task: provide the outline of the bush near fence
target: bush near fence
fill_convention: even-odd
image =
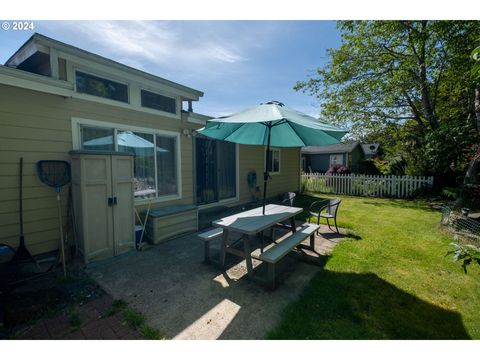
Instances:
[[[417,194],[431,188],[433,184],[433,177],[417,176],[396,176],[341,174],[309,173],[301,174],[301,191],[341,194],[359,196],[384,197],[409,198],[413,197]]]

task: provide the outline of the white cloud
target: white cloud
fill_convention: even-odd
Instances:
[[[306,106],[302,109],[295,105],[306,104],[292,89],[287,73],[289,69],[285,67],[285,61],[299,54],[286,52],[284,47],[292,40],[287,37],[295,32],[295,23],[277,21],[50,21],[39,24],[38,32],[127,65],[194,88],[204,91],[205,95],[199,103],[195,105],[195,110],[208,115],[219,116],[228,115],[258,103],[274,99],[286,101],[286,105],[297,109],[315,117],[319,114],[314,107]],[[276,62],[279,57],[283,60],[283,68]]]
[[[251,72],[257,65],[252,60],[258,51],[268,49],[278,36],[279,26],[285,26],[276,22],[226,21],[53,21],[43,23],[42,28],[46,30],[46,35],[128,65],[168,79],[198,88],[207,82],[228,91],[228,85],[232,84],[232,79],[245,78],[252,79],[256,76]]]
[[[228,31],[216,29],[215,22],[209,22],[155,21],[80,21],[78,22],[55,22],[51,28],[61,33],[65,31],[74,31],[81,36],[82,40],[88,40],[106,53],[113,53],[123,58],[134,57],[137,62],[144,61],[167,65],[178,64],[195,64],[202,63],[207,64],[224,63],[231,64],[248,60],[245,55],[248,39],[243,40],[240,33],[234,40],[232,28]]]

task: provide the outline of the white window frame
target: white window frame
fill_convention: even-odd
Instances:
[[[176,164],[177,186],[177,194],[162,195],[157,197],[141,199],[135,199],[135,205],[142,205],[144,204],[162,202],[182,199],[182,183],[181,160],[181,135],[179,132],[139,127],[117,123],[80,118],[72,118],[72,143],[74,150],[81,150],[81,125],[86,126],[106,128],[114,128],[114,137],[115,139],[118,130],[137,132],[155,135],[173,137],[176,139]],[[158,191],[157,177],[158,175],[157,171],[156,150],[154,153],[156,192]],[[118,149],[117,145],[114,140],[115,149]]]
[[[163,114],[167,114],[170,116],[177,116],[180,110],[179,106],[180,100],[178,96],[171,94],[155,89],[143,86],[139,86],[139,106],[143,109]],[[148,107],[142,105],[142,99],[141,94],[142,90],[158,95],[171,98],[175,100],[175,113],[172,113],[165,111]]]
[[[84,96],[90,99],[102,99],[104,103],[111,104],[116,104],[131,105],[131,99],[130,90],[131,84],[127,81],[115,78],[112,78],[107,75],[102,74],[89,71],[82,68],[74,67],[73,70],[74,79],[73,80],[74,92],[82,97]],[[118,83],[127,86],[127,102],[122,101],[120,100],[116,100],[105,97],[99,96],[78,91],[77,86],[77,71],[93,76],[105,79],[106,80]]]
[[[343,165],[343,158],[344,154],[331,154],[330,157],[329,163],[330,167],[332,165]],[[333,157],[337,157],[337,161],[340,156],[340,163],[336,162],[332,162]]]
[[[162,116],[172,119],[179,120],[181,119],[181,105],[180,96],[152,87],[140,85],[136,82],[127,80],[121,77],[113,76],[102,71],[90,70],[82,66],[75,65],[69,68],[67,64],[67,73],[71,68],[73,80],[73,90],[72,97],[100,103],[124,108]],[[128,102],[124,102],[80,92],[77,91],[76,80],[76,72],[78,71],[83,72],[90,75],[99,77],[125,85],[128,87]],[[141,89],[176,99],[176,112],[175,114],[151,108],[141,106]]]
[[[280,148],[270,147],[270,151],[272,151],[271,164],[272,171],[269,172],[270,175],[280,175],[281,171],[281,150]],[[279,166],[279,167],[277,172],[273,171],[273,158],[274,160],[273,152],[278,152]],[[264,170],[266,167],[267,159],[267,155],[265,150],[264,152]]]

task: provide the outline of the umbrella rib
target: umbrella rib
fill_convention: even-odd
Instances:
[[[302,142],[304,147],[305,145],[306,147],[306,144],[304,140],[296,130],[292,127],[290,122],[289,121],[285,121],[292,130],[298,137]]]
[[[228,141],[230,141],[226,139],[231,136],[246,124],[238,123],[241,125],[239,126],[233,131],[223,140]],[[218,123],[221,124],[223,123]]]
[[[290,122],[288,122],[289,125],[292,129],[297,135],[300,138],[304,145],[302,146],[308,146],[303,139],[293,127],[292,127]],[[324,134],[331,138],[336,142],[341,142],[329,133],[328,131],[322,130]],[[303,127],[305,128],[306,127],[300,124],[295,124],[298,126]],[[319,146],[321,146],[320,144]]]

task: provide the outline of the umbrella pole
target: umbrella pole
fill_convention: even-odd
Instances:
[[[265,215],[266,198],[267,190],[267,184],[269,176],[268,168],[269,160],[271,163],[270,154],[270,147],[271,127],[272,127],[271,122],[267,124],[268,131],[268,135],[266,153],[266,159],[265,166],[264,179],[263,200],[263,215]]]

